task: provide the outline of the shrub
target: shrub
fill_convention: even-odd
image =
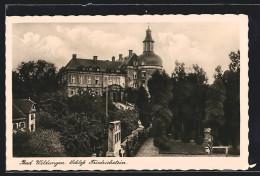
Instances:
[[[167,140],[166,136],[163,136],[159,137],[154,137],[154,146],[157,147],[162,150],[168,150],[170,148],[167,142]]]

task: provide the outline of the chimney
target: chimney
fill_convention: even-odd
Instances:
[[[73,54],[72,57],[74,59],[76,59],[77,55],[78,54]]]
[[[112,62],[116,61],[115,60],[115,56],[112,57]]]
[[[96,63],[97,59],[97,56],[93,56],[93,59]]]
[[[122,62],[123,61],[122,54],[119,54],[119,61]]]
[[[129,57],[132,55],[133,51],[134,50],[129,50]]]

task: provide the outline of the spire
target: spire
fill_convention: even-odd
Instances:
[[[143,52],[153,52],[153,46],[154,40],[152,38],[151,31],[149,27],[150,27],[148,22],[148,29],[146,31],[146,36],[143,42],[143,44],[144,48],[142,49],[144,49]]]
[[[148,25],[148,29],[146,31],[146,36],[144,41],[142,42],[154,42],[151,35],[151,31],[149,27],[149,22]]]

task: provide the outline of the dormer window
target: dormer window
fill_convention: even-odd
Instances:
[[[137,60],[136,62],[135,60],[133,63],[134,66],[137,66],[138,64]]]
[[[71,78],[71,83],[73,83],[73,84],[77,82],[75,82],[76,76],[72,75]]]
[[[89,71],[92,71],[92,69],[93,68],[89,67]]]
[[[141,65],[145,65],[145,62],[143,61],[142,60]]]
[[[100,71],[100,70],[99,66],[97,69],[96,67],[96,71]]]

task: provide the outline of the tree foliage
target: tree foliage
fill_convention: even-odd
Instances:
[[[150,115],[150,107],[148,103],[149,103],[148,93],[147,92],[143,86],[140,86],[139,90],[138,91],[136,103],[137,109],[138,107],[139,114],[139,118],[142,124],[145,128],[148,128],[150,125],[151,120]]]
[[[31,61],[27,62],[23,62],[18,66],[17,71],[13,71],[12,75],[13,77],[13,91],[14,97],[20,98],[24,98],[33,97],[39,94],[39,93],[52,92],[56,90],[57,88],[56,72],[56,68],[53,63],[50,63],[43,60],[38,60],[37,62]]]
[[[63,145],[61,144],[60,139],[61,137],[59,133],[52,130],[39,130],[33,133],[25,132],[19,132],[15,134],[13,134],[13,155],[17,157],[62,157],[66,156],[66,153]]]
[[[172,85],[170,79],[170,78],[164,70],[161,74],[159,70],[157,70],[153,73],[152,77],[148,82],[149,92],[151,96],[151,103],[154,104],[159,104],[165,107],[168,107],[168,104],[172,97]]]
[[[170,102],[169,106],[173,114],[173,118],[171,123],[171,127],[169,130],[173,135],[175,139],[181,139],[187,143],[190,139],[194,139],[198,143],[202,142],[203,129],[202,122],[205,116],[205,106],[207,86],[207,79],[205,71],[197,65],[193,65],[190,69],[186,68],[184,63],[178,63],[176,60],[175,67],[171,80],[173,86],[172,91],[173,98]]]

